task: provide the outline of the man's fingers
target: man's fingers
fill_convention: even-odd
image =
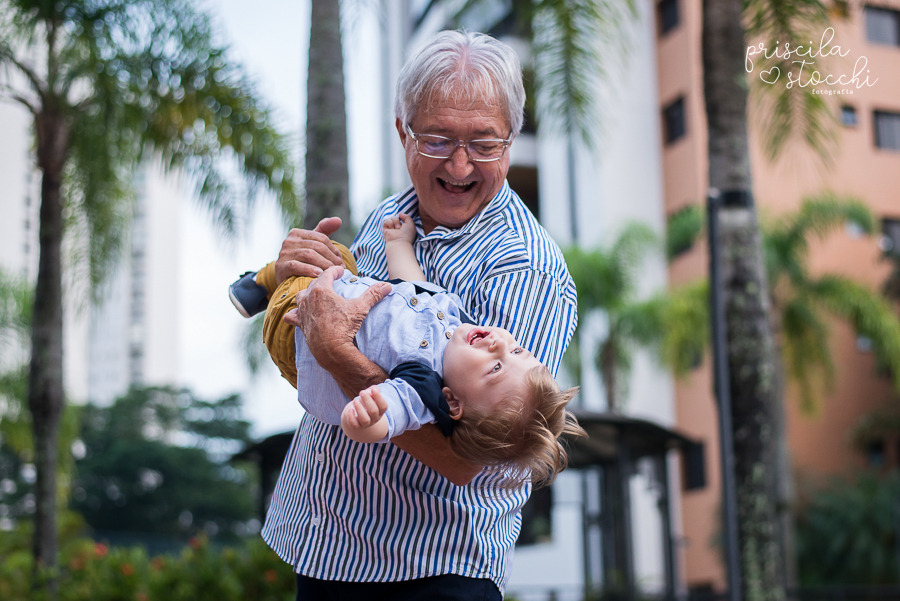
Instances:
[[[313,231],[321,233],[329,237],[337,231],[342,226],[342,222],[341,218],[334,216],[336,217],[326,217],[319,221]]]
[[[299,310],[295,308],[288,312],[283,316],[283,320],[287,323],[295,327],[300,327],[301,324],[300,319]]]
[[[391,284],[384,282],[380,282],[372,285],[360,296],[352,301],[356,305],[367,314],[370,309],[388,295],[391,289]]]
[[[290,275],[315,277],[321,271],[332,265],[343,265],[342,257],[329,238],[329,232],[332,233],[340,227],[341,222],[340,218],[328,218],[322,220],[315,230],[292,229],[283,242],[275,268],[276,280],[279,284]]]
[[[309,287],[310,288],[327,286],[329,288],[333,289],[334,281],[340,278],[345,268],[341,265],[337,266],[330,266],[318,275],[316,281],[312,282]]]
[[[283,263],[285,269],[293,275],[304,277],[317,277],[329,266],[322,261],[323,266],[303,262],[296,260],[292,260]]]

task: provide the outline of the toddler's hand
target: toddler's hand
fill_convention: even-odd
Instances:
[[[414,222],[407,214],[399,213],[398,215],[385,218],[382,227],[383,232],[386,242],[390,242],[399,240],[408,242],[412,244],[416,237],[416,231]]]
[[[360,433],[375,426],[382,418],[387,409],[387,403],[376,384],[361,391],[359,395],[344,407],[341,416],[341,427],[352,438],[359,440],[353,433]],[[385,422],[384,427],[384,433],[376,438],[371,439],[367,436],[360,442],[370,442],[382,439],[387,432],[387,426]]]

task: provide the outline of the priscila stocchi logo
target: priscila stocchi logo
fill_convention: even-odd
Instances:
[[[811,41],[806,45],[787,42],[780,44],[776,41],[773,47],[769,47],[763,42],[747,47],[745,55],[745,69],[748,74],[756,73],[762,82],[769,85],[783,85],[788,89],[813,87],[813,93],[824,94],[852,94],[855,89],[872,86],[879,80],[870,73],[867,56],[858,56],[851,68],[836,69],[839,61],[829,61],[827,71],[822,59],[835,56],[846,59],[851,51],[843,48],[834,42],[835,30],[829,26],[823,33],[817,46]],[[768,69],[757,68],[755,61],[761,61]],[[777,59],[777,64],[772,64],[773,59]],[[849,59],[843,63],[849,65]]]

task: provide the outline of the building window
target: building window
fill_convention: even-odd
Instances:
[[[886,458],[885,449],[885,445],[883,440],[868,442],[866,448],[867,461],[870,467],[879,468],[884,467]]]
[[[834,0],[829,10],[829,15],[834,19],[848,19],[850,16],[850,8],[848,0]]]
[[[686,132],[686,121],[685,114],[684,97],[680,97],[663,108],[663,121],[665,141],[668,144],[672,143],[683,137]]]
[[[895,257],[900,257],[900,219],[883,218],[882,223],[882,237],[879,244],[883,252],[887,255]]]
[[[875,141],[876,147],[884,149],[900,150],[900,113],[889,112],[885,111],[874,111]]]
[[[676,28],[680,21],[678,0],[660,0],[657,5],[657,10],[659,29],[659,35],[663,35]]]
[[[900,46],[900,11],[880,7],[866,6],[864,9],[866,33],[867,40],[872,43],[896,46]]]
[[[843,105],[841,108],[841,121],[843,126],[850,127],[854,127],[858,125],[857,113],[855,107],[847,105]]]
[[[520,534],[516,542],[517,547],[552,541],[552,508],[553,504],[552,487],[548,486],[533,491],[530,497],[522,509],[522,524]]]

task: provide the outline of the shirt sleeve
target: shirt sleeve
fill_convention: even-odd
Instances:
[[[488,279],[480,286],[470,309],[475,321],[482,324],[502,327],[511,332],[518,341],[545,365],[555,377],[558,372],[562,356],[577,326],[576,300],[574,286],[568,278],[563,282],[549,274],[533,269],[527,268],[503,272]]]
[[[385,398],[388,407],[385,416],[388,421],[388,434],[381,442],[389,442],[389,439],[399,435],[409,430],[415,430],[421,428],[423,424],[435,422],[434,417],[422,402],[414,388],[408,383],[401,379],[390,379],[377,386]]]

